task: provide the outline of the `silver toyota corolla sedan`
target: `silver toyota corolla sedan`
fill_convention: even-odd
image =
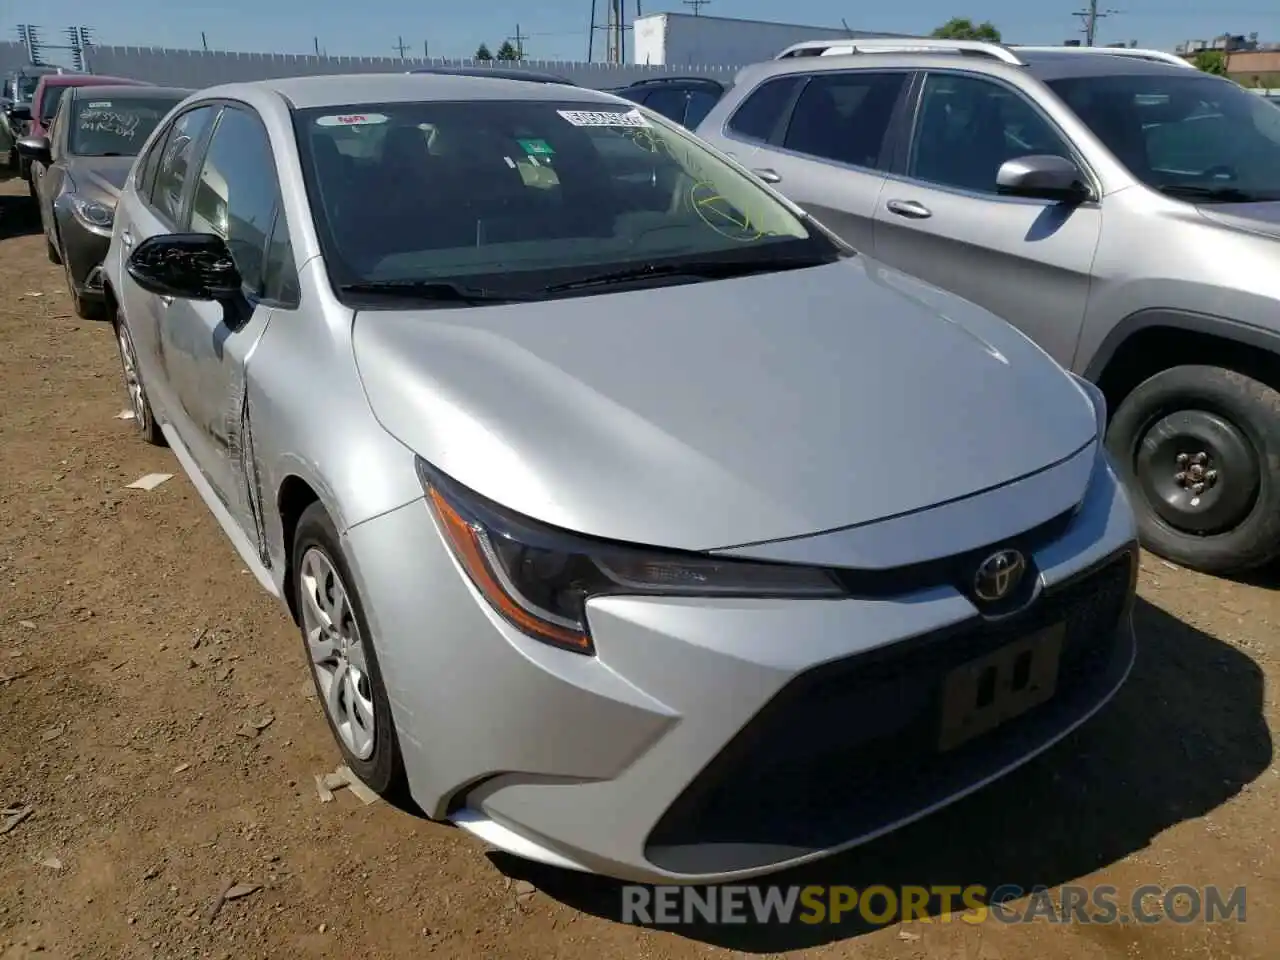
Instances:
[[[432,817],[454,822],[500,848],[545,862],[639,880],[716,881],[757,875],[857,844],[966,794],[1040,752],[1093,714],[1122,684],[1135,654],[1129,615],[1137,567],[1132,511],[1099,444],[1103,399],[993,314],[862,257],[742,168],[668,121],[611,95],[565,86],[491,78],[389,75],[276,80],[210,89],[184,101],[151,136],[118,203],[106,272],[125,379],[142,436],[169,445],[248,566],[299,622],[320,698],[347,764],[384,795],[405,791]]]

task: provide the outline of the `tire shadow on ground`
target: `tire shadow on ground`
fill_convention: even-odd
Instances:
[[[1133,615],[1140,650],[1130,679],[1110,704],[1075,733],[1021,769],[930,817],[844,854],[756,881],[760,885],[886,886],[890,888],[982,885],[988,892],[1012,884],[1025,891],[1071,883],[1148,846],[1153,838],[1170,827],[1213,811],[1265,771],[1272,759],[1272,742],[1264,715],[1264,678],[1261,669],[1246,655],[1139,598]],[[854,909],[837,923],[687,923],[661,928],[690,939],[744,952],[775,953],[812,947],[865,934],[903,920],[900,913],[882,924],[870,925]],[[545,894],[579,911],[620,922],[623,916],[623,885],[617,881],[553,868],[495,852],[489,858],[506,876],[531,882]],[[929,904],[929,917],[946,912],[938,901]],[[951,910],[965,911],[957,899]]]
[[[0,240],[26,236],[39,235],[42,231],[38,206],[35,200],[26,195],[0,194]],[[0,183],[7,179],[16,181],[15,177],[4,171],[0,173]]]

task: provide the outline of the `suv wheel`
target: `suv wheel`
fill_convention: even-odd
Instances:
[[[1259,566],[1280,555],[1280,392],[1242,374],[1216,367],[1187,365],[1164,370],[1139,385],[1117,407],[1108,430],[1107,445],[1130,492],[1143,545],[1160,556],[1194,570],[1214,574],[1236,574]]]
[[[399,747],[392,720],[390,702],[384,685],[369,627],[334,525],[320,503],[313,503],[300,516],[292,548],[292,576],[300,627],[317,694],[331,730],[349,769],[373,791],[392,799],[404,791],[405,776]]]

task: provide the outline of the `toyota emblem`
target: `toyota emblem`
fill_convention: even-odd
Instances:
[[[1018,550],[1004,549],[990,555],[978,567],[973,580],[973,592],[978,599],[991,603],[1003,600],[1010,596],[1020,583],[1027,567],[1025,558]]]

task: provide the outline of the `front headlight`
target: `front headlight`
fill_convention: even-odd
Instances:
[[[68,198],[73,214],[82,224],[93,232],[105,235],[110,235],[112,229],[114,214],[113,208],[96,200],[85,198],[75,194],[69,194]]]
[[[598,595],[626,595],[839,598],[848,595],[831,574],[822,569],[715,558],[698,554],[654,550],[593,539],[547,527],[511,513],[450,480],[419,458],[418,473],[440,532],[458,563],[491,606],[517,629],[542,642],[584,654],[595,653],[584,611],[588,600]]]
[[[1107,429],[1108,417],[1107,402],[1104,394],[1094,383],[1072,372],[1071,376],[1093,405],[1095,412],[1098,442],[1101,446],[1104,442]]]

